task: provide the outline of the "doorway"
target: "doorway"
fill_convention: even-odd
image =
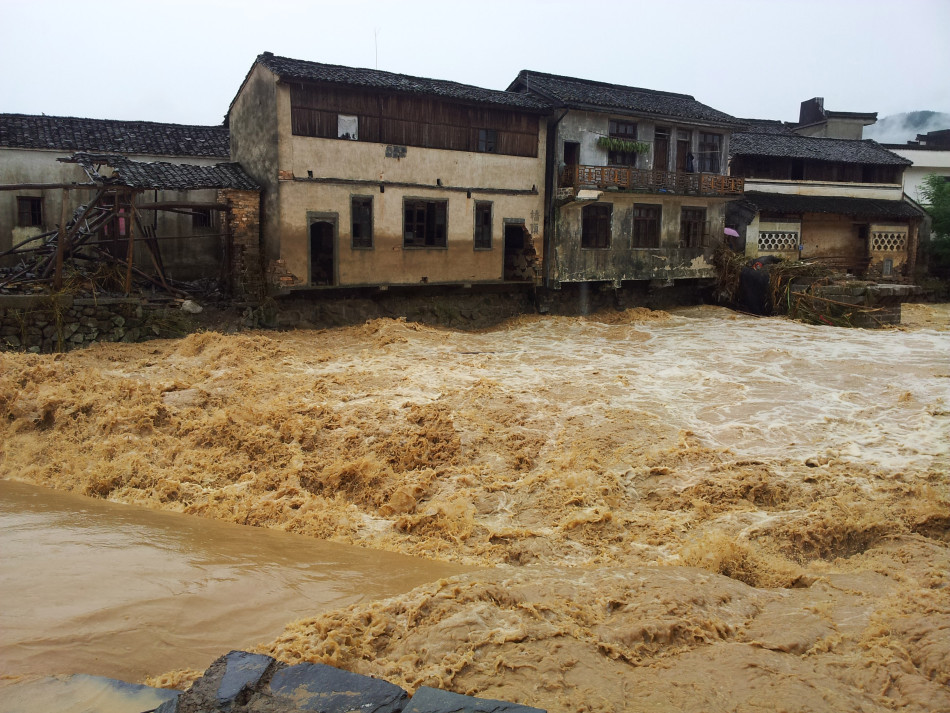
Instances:
[[[534,251],[526,239],[526,231],[523,222],[506,222],[504,226],[504,262],[503,281],[525,281],[532,279]]]
[[[310,284],[317,286],[331,286],[336,283],[334,279],[335,256],[334,245],[335,225],[332,221],[320,220],[310,223]]]
[[[654,160],[653,169],[658,170],[667,171],[669,168],[669,152],[671,133],[670,127],[664,126],[657,126],[655,130],[654,143]]]
[[[693,168],[691,158],[691,132],[687,130],[677,129],[676,147],[675,168],[676,172],[692,172]]]

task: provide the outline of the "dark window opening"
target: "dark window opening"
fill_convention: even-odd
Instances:
[[[633,248],[659,248],[661,207],[657,205],[634,204]]]
[[[580,161],[580,146],[579,142],[575,142],[565,141],[563,145],[564,153],[564,164],[569,167],[579,165]]]
[[[582,209],[582,229],[581,248],[610,248],[612,206],[605,204],[594,204],[586,206]]]
[[[636,141],[637,137],[637,124],[633,122],[614,120],[609,120],[609,137],[629,141]],[[630,152],[620,151],[608,151],[608,165],[627,166],[635,166],[637,162],[637,153],[634,151]]]
[[[335,262],[334,245],[334,223],[326,221],[319,221],[311,224],[310,229],[310,253],[311,273],[310,278],[313,285],[329,286],[334,284],[334,266]]]
[[[503,241],[504,239],[504,256],[503,281],[526,281],[532,279],[534,272],[534,249],[526,238],[525,225],[521,222],[508,222],[514,219],[505,219]]]
[[[497,130],[493,129],[478,129],[478,152],[485,152],[494,153],[497,149]]]
[[[435,201],[407,200],[404,204],[404,247],[447,247],[447,201]]]
[[[18,213],[17,226],[41,226],[43,221],[42,210],[42,198],[24,197],[17,197],[17,207]]]
[[[722,136],[718,134],[704,133],[701,132],[699,138],[699,171],[707,173],[720,173],[721,161]]]
[[[492,249],[492,203],[488,202],[476,202],[475,207],[475,216],[474,249]]]
[[[211,209],[205,209],[197,208],[192,210],[192,229],[205,229],[212,228],[214,224],[213,219],[213,214]]]
[[[681,211],[680,240],[680,246],[687,248],[699,248],[704,246],[704,242],[706,221],[706,208],[687,208],[683,207]]]
[[[693,172],[692,159],[692,154],[690,149],[692,137],[690,130],[677,129],[675,170],[678,172]]]
[[[804,164],[804,160],[796,159],[791,162],[791,167],[790,180],[804,180],[805,173]]]
[[[353,248],[373,248],[372,197],[352,197],[351,202],[351,244]]]

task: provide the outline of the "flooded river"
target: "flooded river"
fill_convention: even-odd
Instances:
[[[468,333],[385,320],[333,330],[227,335],[211,333],[137,345],[103,345],[63,356],[0,354],[0,477],[225,522],[277,530],[408,555],[420,555],[479,569],[393,596],[294,609],[283,632],[255,648],[289,662],[319,661],[386,678],[408,688],[429,685],[561,711],[950,710],[950,313],[945,306],[905,306],[907,327],[881,331],[848,330],[743,316],[709,306],[668,313],[637,309],[585,317],[525,317],[484,332]],[[178,669],[159,680],[186,686],[190,673]],[[195,666],[175,659],[169,670]]]
[[[382,599],[463,570],[457,566],[237,525],[97,500],[14,482],[0,481],[0,673],[5,675],[87,673],[135,681],[179,667],[205,668],[224,651],[253,646],[280,633],[287,621],[359,602]]]

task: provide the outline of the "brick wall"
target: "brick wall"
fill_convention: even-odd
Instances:
[[[230,209],[227,214],[227,229],[230,237],[229,268],[229,279],[234,296],[260,300],[264,295],[264,285],[261,252],[260,229],[260,196],[259,192],[231,189],[221,189],[218,194],[218,201],[229,204]]]

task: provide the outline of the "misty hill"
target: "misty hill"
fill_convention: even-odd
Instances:
[[[930,111],[914,111],[899,114],[889,115],[878,120],[875,124],[864,128],[863,137],[873,139],[881,143],[903,144],[910,140],[916,139],[917,134],[924,134],[934,130],[950,129],[950,113]]]

